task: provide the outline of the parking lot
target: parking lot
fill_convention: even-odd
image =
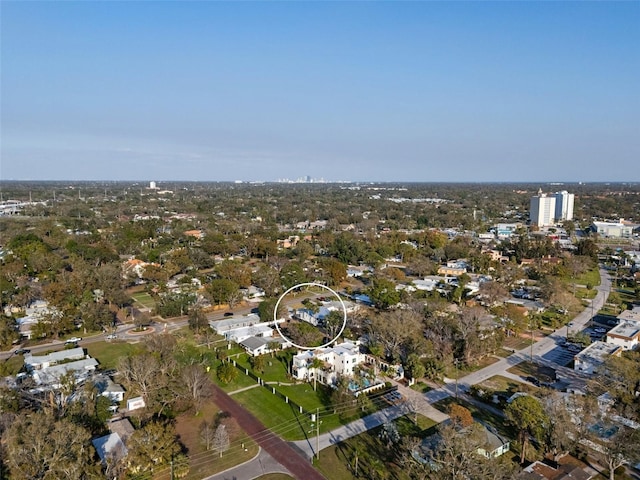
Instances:
[[[561,345],[557,345],[557,346],[542,356],[546,360],[554,363],[561,366],[567,366],[573,359],[576,353],[577,353],[581,350],[575,351],[571,351],[567,348]]]

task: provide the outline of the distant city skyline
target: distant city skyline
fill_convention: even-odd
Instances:
[[[640,2],[37,2],[1,2],[0,180],[133,181],[273,181],[303,178],[331,181],[420,182],[640,182]]]

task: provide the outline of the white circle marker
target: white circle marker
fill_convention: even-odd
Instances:
[[[284,292],[278,300],[274,308],[274,320],[275,326],[279,334],[297,348],[304,350],[315,350],[315,349],[328,347],[338,339],[346,327],[347,315],[346,307],[340,296],[332,289],[322,284],[311,282],[306,282],[295,285]],[[277,313],[279,305],[283,298],[289,293],[294,290],[306,286],[315,286],[323,288],[331,292],[341,302],[343,313],[343,323],[341,329],[333,339],[323,345],[311,347],[298,345],[290,340],[287,336],[283,334],[279,327],[277,319]]]

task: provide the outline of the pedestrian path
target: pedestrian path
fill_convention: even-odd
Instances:
[[[411,412],[416,412],[438,423],[447,420],[449,416],[433,407],[427,400],[424,393],[414,390],[395,380],[390,380],[393,385],[397,386],[399,392],[405,399],[407,406]]]
[[[256,384],[241,388],[227,393],[229,395],[233,395],[261,386],[260,384],[256,383]]]

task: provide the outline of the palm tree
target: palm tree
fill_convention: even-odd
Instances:
[[[317,383],[318,369],[320,369],[324,366],[324,362],[318,358],[314,357],[308,366],[309,371],[313,370],[314,372],[314,391],[315,391],[317,387]]]

